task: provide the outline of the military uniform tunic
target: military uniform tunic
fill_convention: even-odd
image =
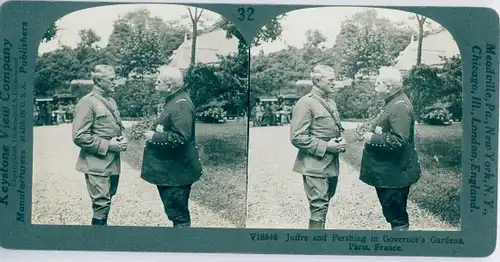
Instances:
[[[147,142],[144,150],[141,177],[152,184],[166,186],[180,186],[192,184],[201,178],[202,170],[195,139],[195,108],[190,98],[183,90],[167,98],[165,103],[164,110],[159,116],[151,128],[151,130],[156,132],[151,141]],[[163,132],[157,132],[158,125],[163,126]]]
[[[386,188],[401,188],[409,186],[415,183],[419,180],[421,172],[420,166],[414,141],[415,129],[415,118],[411,102],[403,92],[399,91],[388,98],[382,112],[375,122],[374,130],[378,126],[382,128],[382,134],[374,134],[371,139],[366,143],[364,148],[360,171],[360,179],[367,184],[375,187]]]
[[[81,98],[77,104],[75,109],[72,130],[73,128],[73,141],[80,149],[76,166],[76,170],[86,174],[102,176],[119,175],[121,166],[120,163],[120,152],[109,152],[109,141],[114,137],[122,136],[122,128],[119,122],[117,122],[108,108],[103,103],[100,99],[105,99],[111,107],[117,117],[119,117],[116,102],[110,98],[105,98],[93,91]]]
[[[342,129],[339,116],[335,102],[317,89],[313,89],[310,93],[299,99],[293,109],[291,123],[291,143],[299,150],[294,164],[293,171],[305,175],[319,177],[331,177],[339,175],[339,153],[330,153],[326,151],[328,142],[331,139],[340,137]],[[333,115],[320,103],[320,99],[326,102]]]
[[[143,157],[143,162],[141,176],[144,180],[156,185],[168,219],[173,222],[173,227],[189,227],[191,224],[191,220],[189,208],[189,199],[191,188],[193,183],[199,180],[203,172],[197,149],[195,137],[195,126],[196,122],[195,113],[195,108],[190,98],[184,91],[180,91],[166,98],[164,110],[151,128],[155,133],[150,141],[146,142]],[[156,129],[161,126],[160,130]]]

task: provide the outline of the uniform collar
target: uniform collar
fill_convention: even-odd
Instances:
[[[103,89],[99,87],[94,85],[93,88],[92,92],[95,94],[107,99],[108,97],[109,96],[105,95],[105,93]]]
[[[311,92],[311,93],[320,97],[326,99],[328,98],[328,94],[319,88],[315,86],[313,86]]]
[[[393,93],[388,96],[385,100],[385,103],[386,105],[392,101],[396,98],[403,94],[403,90],[401,89],[396,90],[394,93]]]
[[[164,98],[165,103],[166,103],[170,101],[184,93],[184,88],[181,88],[168,95]]]

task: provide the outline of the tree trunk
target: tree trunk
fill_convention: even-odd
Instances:
[[[417,60],[416,64],[417,66],[421,64],[422,56],[422,52],[423,36],[424,32],[423,31],[423,26],[420,26],[419,29],[418,43],[417,52]]]
[[[417,59],[416,64],[417,66],[421,65],[422,55],[422,48],[424,33],[424,28],[426,17],[421,16],[417,15],[417,19],[419,28],[418,42],[417,51]]]
[[[189,7],[187,7],[192,24],[192,36],[191,53],[190,66],[193,66],[196,62],[196,43],[197,39],[198,23],[204,10],[201,10],[198,14],[198,8],[194,8],[194,15],[193,13]]]
[[[193,21],[192,26],[192,37],[191,52],[191,56],[190,65],[192,66],[195,64],[196,60],[196,50],[197,32],[197,21]]]

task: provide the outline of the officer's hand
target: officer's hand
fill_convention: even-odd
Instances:
[[[346,152],[347,146],[347,140],[341,137],[334,139],[341,147],[340,149],[340,153],[342,153]]]
[[[109,145],[109,149],[107,150],[114,152],[118,152],[120,151],[121,143],[118,137],[114,137],[110,140]]]
[[[153,140],[152,139],[152,138],[155,132],[151,131],[148,131],[144,133],[144,136],[147,141]]]
[[[371,141],[371,139],[374,133],[370,132],[365,132],[363,136],[364,141],[367,142]]]
[[[120,143],[119,146],[120,151],[126,151],[128,146],[128,140],[123,136],[121,136],[117,138],[117,141]]]
[[[347,143],[345,139],[340,140],[338,139],[332,139],[328,142],[327,149],[328,152],[337,153],[345,152]]]

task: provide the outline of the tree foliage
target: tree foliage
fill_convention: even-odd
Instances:
[[[152,17],[149,10],[145,9],[140,9],[136,11],[128,13],[114,22],[113,28],[107,49],[108,48],[115,58],[114,64],[117,66],[117,71],[120,76],[127,77],[131,73],[138,76],[155,72],[157,68],[163,64],[167,64],[169,58],[173,52],[183,41],[185,36],[190,30],[186,27],[173,22],[169,23],[157,17]]]
[[[112,32],[109,38],[108,45],[103,48],[99,48],[98,43],[101,39],[92,29],[84,29],[79,32],[80,39],[76,48],[63,47],[53,52],[43,54],[39,56],[36,62],[35,85],[35,91],[37,95],[50,95],[56,92],[61,93],[70,92],[68,83],[75,79],[89,79],[92,68],[99,64],[105,64],[114,65],[120,75],[127,76],[132,70],[142,73],[151,72],[158,64],[168,63],[168,59],[173,52],[183,42],[185,34],[190,32],[187,27],[171,21],[164,21],[159,18],[151,16],[148,10],[142,9],[128,13],[114,22]],[[53,33],[47,39],[54,36]]]
[[[341,56],[339,73],[347,78],[354,79],[357,74],[369,75],[377,72],[380,67],[387,66],[392,62],[392,58],[389,53],[386,41],[387,36],[385,32],[378,30],[365,27],[360,29],[357,33],[355,40],[350,43],[346,48],[341,51],[340,56]]]
[[[251,83],[250,87],[252,96],[251,101],[255,101],[254,98],[261,95],[270,95],[287,94],[296,95],[297,93],[295,82],[299,80],[308,79],[313,66],[320,63],[333,66],[337,57],[330,48],[323,47],[327,37],[317,30],[311,30],[306,32],[306,41],[302,49],[291,46],[276,52],[265,55],[260,55],[253,57],[250,67],[251,79]]]
[[[143,29],[145,30],[139,30],[134,32],[126,38],[126,41],[118,55],[118,65],[117,70],[121,76],[128,77],[131,72],[137,75],[142,76],[146,74],[150,74],[156,72],[157,68],[164,64],[164,54],[160,52],[160,44],[158,35],[155,31],[150,31]]]
[[[59,29],[55,23],[55,22],[51,24],[44,34],[42,38],[42,42],[46,42],[50,41],[55,38],[56,35],[59,30]]]
[[[69,82],[75,79],[88,79],[90,76],[90,72],[93,67],[98,64],[111,62],[110,55],[107,50],[98,48],[96,44],[100,39],[93,30],[79,30],[80,39],[76,48],[72,48],[65,46],[55,51],[41,55],[37,58],[35,66],[35,94],[39,96],[50,95],[57,93],[70,93]]]
[[[358,74],[364,75],[376,72],[379,67],[392,64],[402,50],[410,43],[412,35],[416,34],[415,30],[408,26],[400,23],[395,23],[388,19],[378,16],[376,9],[371,9],[356,14],[342,22],[341,30],[335,41],[334,51],[339,57],[339,61],[336,66],[336,70],[344,77],[353,79]]]
[[[199,18],[199,28],[194,32],[189,24],[182,24],[178,21],[164,21],[157,17],[153,17],[146,8],[127,13],[114,22],[107,46],[99,48],[100,37],[91,29],[80,30],[80,39],[76,48],[64,47],[56,51],[44,54],[37,59],[35,81],[35,88],[37,95],[51,95],[55,93],[65,93],[72,92],[80,97],[89,91],[81,86],[74,86],[71,90],[68,83],[75,79],[89,79],[91,70],[98,64],[108,64],[114,66],[120,77],[139,76],[139,79],[129,78],[125,84],[116,89],[115,99],[124,117],[142,117],[155,112],[156,104],[160,101],[150,77],[143,77],[156,71],[159,66],[170,63],[169,59],[175,50],[181,45],[185,38],[219,28],[226,30],[228,37],[238,37],[239,43],[237,54],[220,57],[218,65],[193,65],[186,73],[185,82],[198,108],[215,103],[222,104],[229,114],[239,114],[246,109],[248,102],[249,58],[249,47],[244,42],[236,28],[223,19],[211,27],[204,25],[205,20]],[[261,40],[277,39],[281,33],[279,18],[272,21],[260,35]]]
[[[433,67],[421,64],[412,68],[408,73],[404,80],[404,86],[412,101],[417,117],[421,117],[429,107],[435,107],[441,104],[446,104],[445,108],[450,111],[454,118],[462,119],[462,64],[459,56],[448,58],[443,58],[444,64],[440,67]]]

